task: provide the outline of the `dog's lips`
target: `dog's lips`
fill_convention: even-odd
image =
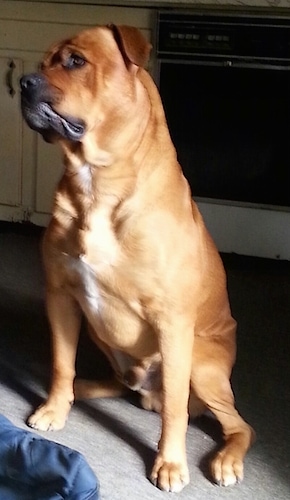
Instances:
[[[31,107],[23,98],[22,101],[22,110],[28,124],[31,128],[45,135],[48,131],[53,131],[70,140],[77,141],[81,139],[85,131],[85,125],[82,120],[68,116],[61,115],[54,110],[48,102],[40,102]]]
[[[46,102],[41,102],[38,106],[39,111],[43,117],[47,118],[47,123],[57,132],[71,140],[79,140],[84,133],[85,129],[84,123],[80,120],[70,117],[66,117],[59,114]]]

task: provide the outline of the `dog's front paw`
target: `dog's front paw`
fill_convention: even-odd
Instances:
[[[67,405],[61,407],[47,403],[42,405],[29,417],[27,421],[27,425],[32,428],[41,431],[59,430],[64,427],[71,405]]]
[[[182,464],[183,463],[168,462],[158,455],[155,462],[150,478],[153,484],[163,491],[177,493],[181,491],[189,482],[189,475],[188,468],[186,463]]]
[[[240,483],[243,479],[243,461],[230,453],[228,453],[226,449],[222,450],[216,455],[211,464],[211,471],[214,482],[220,486],[231,486]]]

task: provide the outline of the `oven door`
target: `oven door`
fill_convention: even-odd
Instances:
[[[173,23],[174,29],[168,32],[194,40],[196,46],[197,35],[210,39],[206,47],[203,39],[202,49],[191,55],[184,52],[180,56],[174,51],[170,53],[160,51],[158,55],[158,83],[171,135],[177,150],[178,157],[206,223],[220,251],[270,258],[290,259],[290,148],[289,134],[290,112],[290,67],[286,60],[268,59],[264,57],[239,57],[239,46],[244,50],[246,34],[228,22],[226,32],[211,22],[209,32],[207,27],[194,22],[186,27]],[[227,46],[227,55],[220,53],[215,45],[215,54],[208,54],[208,48],[216,40]],[[260,37],[253,31],[247,31],[247,37],[252,36],[255,41]],[[277,53],[281,52],[283,45],[280,37],[277,43]],[[229,51],[229,42],[232,36],[234,54]],[[288,32],[284,38],[289,45]],[[276,56],[273,52],[273,43],[271,43],[272,56]],[[269,29],[267,25],[267,40],[269,37]],[[162,45],[159,40],[159,50]]]

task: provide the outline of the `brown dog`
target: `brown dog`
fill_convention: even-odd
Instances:
[[[142,393],[144,406],[161,412],[162,431],[151,479],[162,490],[178,492],[189,482],[185,443],[189,406],[194,414],[210,409],[223,426],[225,444],[210,466],[214,481],[222,485],[232,485],[243,478],[243,458],[251,443],[253,432],[237,412],[229,380],[235,357],[235,324],[229,307],[224,270],[216,248],[207,232],[176,158],[176,152],[170,138],[158,92],[151,78],[144,69],[151,47],[137,29],[123,26],[107,26],[86,30],[73,38],[54,45],[44,58],[40,72],[24,76],[21,81],[23,114],[28,124],[43,135],[46,140],[59,142],[64,152],[65,170],[56,192],[52,218],[44,238],[43,251],[47,280],[47,308],[53,337],[53,369],[51,389],[47,401],[29,418],[29,425],[40,430],[63,428],[75,395],[102,396],[122,393],[124,384]],[[116,373],[116,380],[96,385],[74,384],[76,353],[82,312],[86,316],[92,337],[109,358]]]

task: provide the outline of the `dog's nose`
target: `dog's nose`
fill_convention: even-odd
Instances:
[[[23,92],[24,91],[32,91],[36,88],[42,83],[43,77],[40,75],[36,73],[31,73],[33,74],[24,75],[20,80],[20,86]]]
[[[49,97],[48,87],[47,82],[44,76],[40,73],[33,73],[22,76],[20,80],[21,96],[22,102],[36,103],[40,101],[48,101]]]

